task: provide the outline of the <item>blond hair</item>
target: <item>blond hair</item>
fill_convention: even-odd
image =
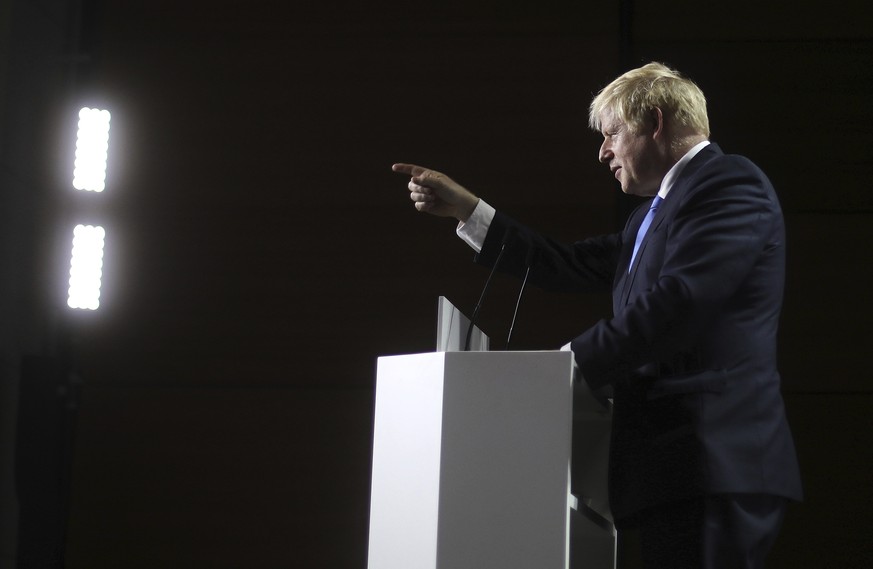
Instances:
[[[709,137],[710,133],[705,98],[699,87],[693,82],[676,71],[662,64],[654,62],[625,73],[603,88],[592,101],[589,110],[589,126],[596,131],[602,131],[601,116],[604,111],[610,110],[635,133],[639,133],[645,126],[655,108],[660,109],[664,116],[664,120],[686,135],[690,133]]]

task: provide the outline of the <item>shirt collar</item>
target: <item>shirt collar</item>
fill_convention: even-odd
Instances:
[[[668,172],[662,180],[658,194],[664,200],[684,168],[697,153],[705,147],[710,144],[710,140],[704,140],[691,148]]]

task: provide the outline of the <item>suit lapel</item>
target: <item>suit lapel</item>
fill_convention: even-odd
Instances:
[[[614,287],[613,302],[613,313],[617,315],[625,305],[634,271],[628,271],[628,265],[632,255],[633,247],[636,235],[651,204],[651,200],[640,205],[631,215],[635,218],[628,225],[625,230],[624,240],[618,272],[616,286]],[[633,265],[639,264],[640,252],[639,251]]]
[[[632,290],[638,274],[637,268],[643,258],[644,258],[647,246],[649,242],[649,238],[659,227],[666,217],[669,209],[668,202],[666,198],[656,212],[648,231],[641,244],[633,263],[631,269],[627,275],[620,302],[622,307],[627,304]]]

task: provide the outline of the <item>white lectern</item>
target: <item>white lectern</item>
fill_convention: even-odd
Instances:
[[[378,358],[368,564],[368,569],[566,569],[570,567],[613,568],[615,541],[605,499],[605,467],[609,412],[592,399],[581,404],[578,388],[575,405],[582,408],[574,425],[573,355],[568,352],[441,352]],[[586,488],[578,499],[571,495],[571,453],[574,431],[591,430],[594,440],[575,445],[598,456],[573,458],[574,476]]]

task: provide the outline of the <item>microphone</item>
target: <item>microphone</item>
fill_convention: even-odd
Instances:
[[[496,258],[478,301],[471,316],[466,336],[464,347],[464,351],[469,351],[472,334],[485,294],[489,287],[493,277],[504,254],[507,244],[513,239],[516,232],[516,227],[509,226],[504,234],[499,252]]]
[[[505,349],[509,350],[513,332],[519,309],[521,300],[532,268],[536,262],[539,252],[532,242],[528,248],[525,262],[526,270],[518,296],[508,334]]]

